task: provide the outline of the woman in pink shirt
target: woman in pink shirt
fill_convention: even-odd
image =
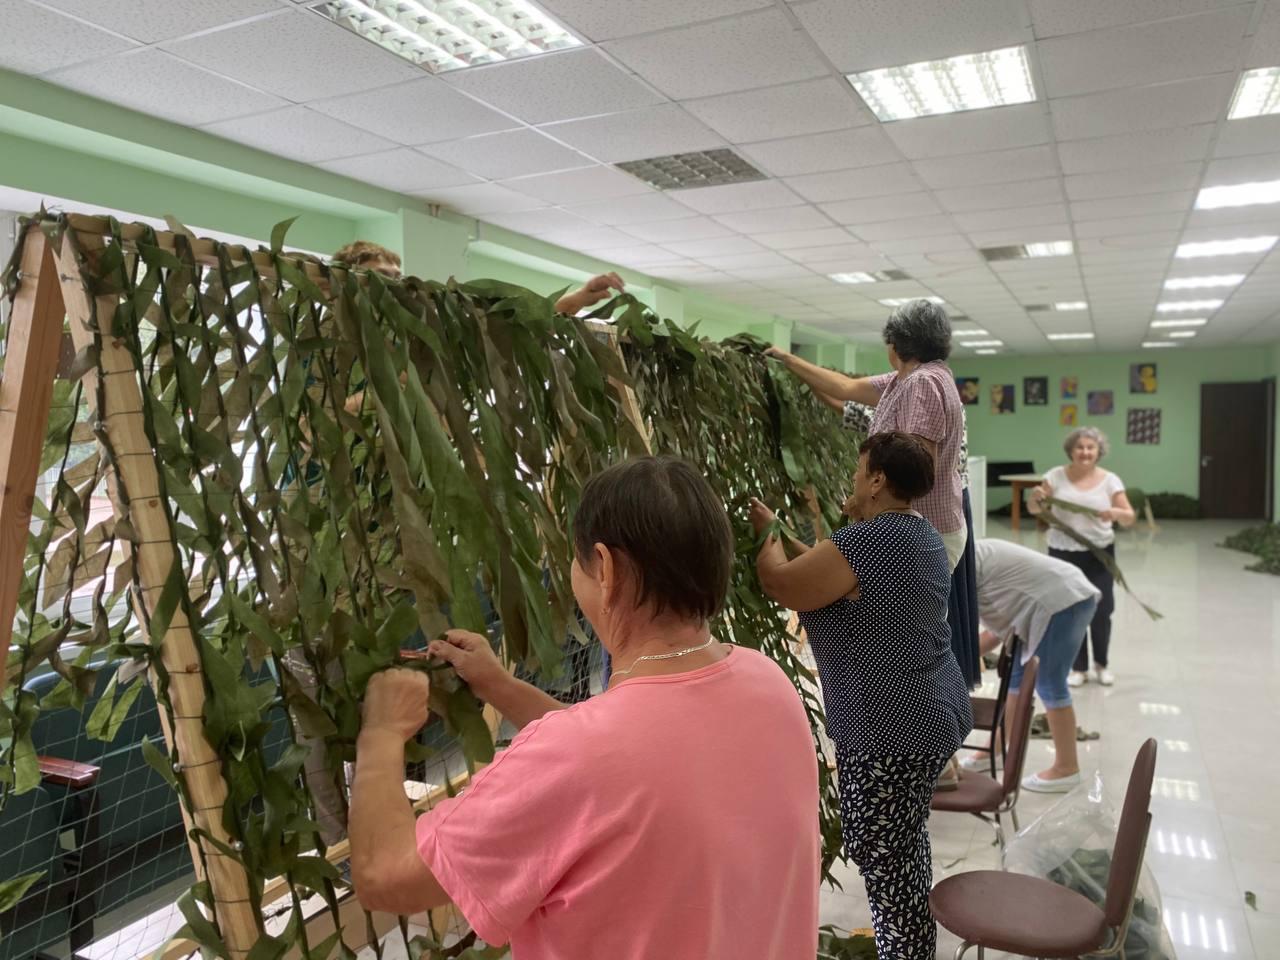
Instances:
[[[521,730],[516,739],[461,793],[415,820],[403,789],[404,743],[427,721],[428,680],[423,673],[391,669],[372,678],[366,695],[349,826],[354,887],[366,909],[411,914],[453,902],[485,943],[511,943],[515,960],[770,958],[812,958],[816,952],[820,866],[817,769],[811,734],[798,694],[778,666],[755,650],[715,642],[708,625],[723,607],[733,562],[733,537],[724,507],[695,468],[675,458],[642,458],[611,467],[587,482],[574,522],[573,586],[576,599],[616,665],[607,692],[569,708],[511,675],[495,658],[486,638],[456,630],[430,645],[431,652],[454,665],[476,693]]]

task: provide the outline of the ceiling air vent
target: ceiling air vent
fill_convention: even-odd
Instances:
[[[618,168],[661,190],[674,190],[751,182],[767,179],[763,173],[729,149],[717,149],[617,163]]]
[[[1028,304],[1023,307],[1028,312],[1045,312],[1053,310],[1052,306],[1048,304]]]

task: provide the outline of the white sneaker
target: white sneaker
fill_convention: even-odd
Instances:
[[[959,763],[962,770],[968,772],[989,772],[991,768],[990,757],[983,753],[975,752],[967,755],[960,759]]]
[[[1067,680],[1068,686],[1073,688],[1077,688],[1082,686],[1088,682],[1088,674],[1083,671],[1075,671],[1071,671]]]
[[[1101,685],[1109,687],[1115,684],[1115,676],[1105,667],[1095,665],[1094,672],[1097,680]]]
[[[1023,779],[1021,786],[1024,790],[1037,793],[1067,793],[1081,783],[1081,777],[1080,772],[1070,776],[1057,779],[1042,779],[1039,774],[1033,774]]]

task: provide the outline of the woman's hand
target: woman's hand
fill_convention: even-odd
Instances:
[[[621,292],[625,289],[625,283],[615,271],[593,277],[577,290],[563,296],[556,302],[556,312],[572,317],[585,307],[595,304],[609,296],[612,289]]]
[[[773,358],[785,363],[793,356],[788,352],[776,346],[770,345],[764,352],[765,356]]]
[[[429,720],[428,701],[430,686],[429,678],[422,672],[406,669],[390,669],[374,675],[369,682],[363,705],[361,733],[381,732],[394,733],[403,743],[415,736]]]
[[[452,665],[462,679],[466,681],[476,695],[487,702],[493,700],[493,690],[505,681],[510,679],[510,675],[493,650],[488,638],[472,632],[461,630],[451,630],[446,632],[444,639],[432,641],[427,648],[429,653]]]
[[[749,514],[749,520],[757,535],[761,534],[777,519],[775,513],[759,499],[753,497],[750,501]]]

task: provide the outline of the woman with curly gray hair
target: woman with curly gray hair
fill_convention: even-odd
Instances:
[[[1123,481],[1115,474],[1100,467],[1098,462],[1110,451],[1106,435],[1095,427],[1081,427],[1069,433],[1063,445],[1069,464],[1052,468],[1046,475],[1044,482],[1031,493],[1028,507],[1032,514],[1040,513],[1045,499],[1050,497],[1084,508],[1089,512],[1063,511],[1055,514],[1056,519],[1091,544],[1115,557],[1114,523],[1127,527],[1135,522],[1136,514],[1127,498]],[[1105,564],[1077,539],[1057,529],[1051,529],[1048,536],[1049,555],[1077,566],[1103,595],[1090,623],[1088,638],[1082,643],[1068,684],[1076,688],[1089,680],[1089,647],[1092,643],[1094,674],[1100,685],[1111,686],[1115,678],[1108,668],[1112,613],[1114,609],[1114,578]]]

